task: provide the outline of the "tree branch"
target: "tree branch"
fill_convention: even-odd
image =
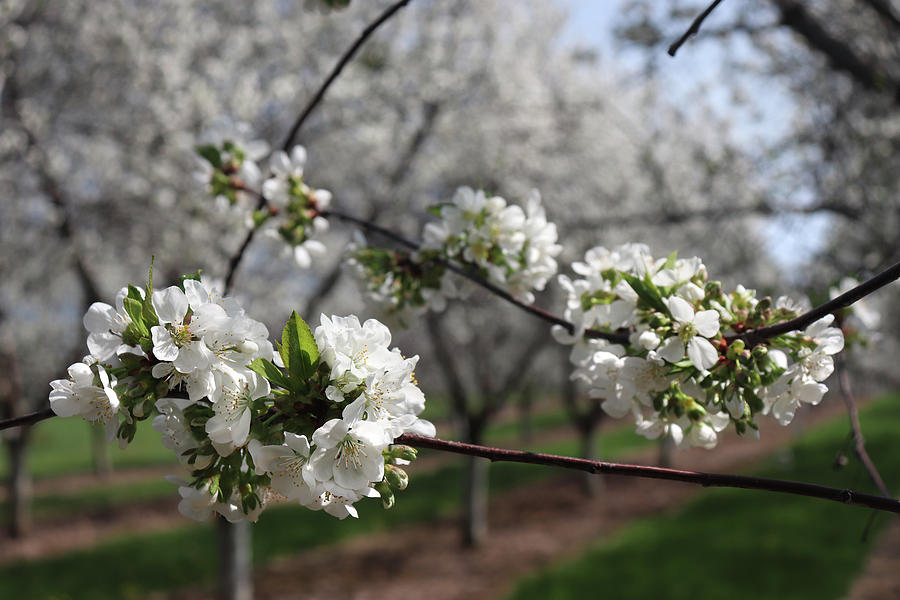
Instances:
[[[810,310],[802,315],[788,321],[750,331],[737,335],[725,337],[730,342],[739,339],[743,340],[747,346],[752,347],[767,339],[793,331],[802,329],[823,317],[851,305],[862,298],[900,278],[900,261],[880,273],[843,294]]]
[[[328,89],[338,77],[344,68],[352,59],[359,49],[375,31],[401,9],[407,5],[411,0],[400,0],[389,7],[374,21],[365,28],[351,46],[345,51],[332,71],[301,112],[282,145],[282,150],[289,151],[296,137],[304,123],[321,101]]]
[[[704,11],[697,16],[688,29],[679,39],[669,46],[668,53],[670,56],[674,57],[682,45],[691,37],[697,34],[703,22],[713,11],[720,4],[722,0],[714,0]]]
[[[810,48],[823,54],[835,69],[849,74],[854,80],[865,88],[875,91],[891,93],[895,102],[900,104],[900,82],[891,78],[889,73],[877,65],[872,64],[856,53],[852,47],[831,35],[803,4],[792,0],[773,0],[780,12],[780,22],[802,37]]]
[[[877,12],[882,19],[896,28],[900,30],[900,17],[893,8],[890,0],[864,0],[864,2]]]
[[[758,477],[711,473],[638,465],[604,462],[556,455],[482,446],[409,434],[398,437],[394,443],[484,458],[496,462],[500,461],[544,465],[582,471],[594,474],[606,474],[676,481],[711,487],[722,487],[759,490],[812,497],[900,514],[900,501],[846,489],[834,488],[815,484]]]
[[[837,201],[825,201],[805,206],[776,206],[764,200],[751,204],[736,206],[706,207],[693,210],[686,210],[675,212],[646,211],[606,216],[597,221],[583,220],[568,225],[567,229],[576,231],[601,229],[605,227],[639,225],[644,226],[668,226],[695,220],[703,220],[716,221],[720,219],[749,215],[771,216],[778,214],[814,214],[820,212],[831,212],[852,220],[861,218],[860,211]]]
[[[48,408],[39,411],[7,419],[0,420],[0,430],[4,430],[10,428],[18,426],[30,425],[49,418],[56,416],[52,409]]]

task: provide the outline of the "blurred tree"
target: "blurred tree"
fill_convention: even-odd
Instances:
[[[675,60],[682,63],[695,61],[698,54],[724,56],[715,83],[731,87],[731,95],[745,108],[764,113],[773,96],[781,97],[782,112],[793,111],[785,128],[766,127],[766,141],[756,151],[760,174],[768,172],[776,203],[765,208],[775,211],[797,207],[808,213],[817,212],[830,216],[826,239],[801,283],[821,287],[835,281],[841,274],[877,270],[900,256],[898,194],[897,156],[900,145],[900,15],[895,2],[876,0],[821,0],[814,2],[774,0],[767,2],[739,2],[722,4]],[[676,38],[705,4],[678,0],[665,3],[631,2],[618,30],[621,38],[646,49],[646,63],[652,72],[674,69],[671,62],[661,62],[661,45]],[[886,326],[885,339],[896,339],[900,323],[895,317]],[[896,301],[896,294],[887,291],[879,296],[886,302]]]

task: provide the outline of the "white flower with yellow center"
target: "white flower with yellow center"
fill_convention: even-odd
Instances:
[[[357,316],[342,317],[338,316],[327,317],[323,314],[321,318],[321,325],[315,329],[315,337],[320,353],[320,359],[331,367],[331,378],[343,391],[348,392],[354,389],[365,381],[370,374],[395,359],[388,347],[391,341],[391,334],[387,327],[375,319],[370,319],[361,325]]]
[[[83,317],[83,325],[89,333],[87,343],[90,354],[95,360],[103,362],[107,361],[114,356],[123,346],[122,337],[127,327],[131,324],[131,320],[124,308],[124,300],[128,292],[128,288],[123,288],[117,293],[114,307],[102,302],[93,302]],[[139,290],[142,296],[144,290]]]
[[[313,443],[317,447],[310,460],[316,480],[323,483],[332,481],[342,488],[358,491],[369,487],[371,483],[380,482],[384,474],[384,460],[381,452],[392,440],[386,435],[383,425],[369,421],[358,421],[350,425],[342,419],[331,419],[313,433]]]
[[[163,290],[155,291],[152,297],[152,303],[161,324],[151,328],[154,356],[161,361],[171,361],[176,369],[182,373],[190,373],[195,370],[209,368],[215,357],[202,339],[207,332],[223,328],[227,321],[227,316],[224,308],[218,304],[208,303],[195,308],[188,315],[189,306],[188,299],[184,292],[175,285]]]
[[[103,367],[99,365],[92,367],[84,363],[75,363],[68,368],[69,379],[51,381],[51,391],[49,398],[51,408],[56,415],[63,417],[79,415],[87,420],[107,425],[107,439],[111,441],[115,436],[118,423],[117,416],[120,404],[114,388],[117,383],[115,379],[111,379]]]
[[[207,433],[221,455],[226,456],[236,447],[243,446],[247,441],[250,429],[254,401],[269,395],[270,389],[269,382],[251,371],[239,372],[232,369],[225,369],[220,376],[220,382],[211,396],[215,415],[208,420],[205,427]]]
[[[695,313],[694,308],[685,299],[675,296],[663,299],[674,321],[673,330],[676,335],[665,340],[657,352],[660,357],[671,363],[679,362],[687,356],[695,367],[704,374],[718,362],[718,352],[707,338],[714,337],[719,331],[719,313],[714,310],[704,310]]]
[[[380,423],[389,437],[393,439],[405,433],[414,433],[431,437],[435,435],[434,425],[417,417],[424,409],[425,397],[415,382],[414,368],[418,360],[418,356],[408,359],[401,359],[398,353],[396,362],[371,374],[367,377],[364,391],[358,398],[344,408],[342,416],[348,424],[364,420]]]
[[[309,462],[310,448],[307,436],[284,432],[284,444],[264,446],[257,440],[251,440],[248,446],[257,474],[269,473],[272,489],[289,500],[296,500],[305,505],[311,503],[322,492],[317,487]]]

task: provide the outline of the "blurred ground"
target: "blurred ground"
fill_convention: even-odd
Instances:
[[[893,522],[882,535],[867,560],[864,570],[852,587],[848,595],[848,600],[881,600],[889,598],[900,598],[900,538],[900,521],[893,517]]]
[[[530,485],[492,498],[490,519],[491,531],[486,544],[477,550],[460,551],[458,526],[452,519],[363,538],[336,547],[309,552],[276,563],[255,575],[257,600],[301,598],[308,599],[420,599],[426,589],[429,600],[501,598],[518,579],[552,563],[576,555],[600,537],[608,536],[634,519],[675,510],[702,488],[683,484],[623,477],[606,479],[606,491],[593,501],[585,498],[577,475]],[[747,470],[790,442],[797,432],[782,428],[769,428],[759,442],[727,436],[714,453],[698,449],[676,453],[677,467],[700,470],[730,472]],[[834,402],[810,412],[809,424],[840,413],[842,407]],[[215,597],[211,590],[190,589],[169,597],[181,600]],[[653,450],[630,456],[627,460],[652,465],[656,456]]]

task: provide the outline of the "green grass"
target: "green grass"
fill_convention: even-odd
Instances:
[[[173,486],[160,477],[153,475],[146,480],[124,484],[99,482],[89,488],[65,494],[56,493],[36,497],[32,503],[33,518],[38,521],[76,514],[101,514],[105,511],[121,506],[138,502],[153,501],[173,495]],[[154,464],[150,443],[160,446],[156,435],[143,435],[137,446],[131,446],[123,452],[114,447],[110,448],[111,455],[119,457],[120,462],[133,465]],[[568,423],[567,414],[559,409],[535,413],[532,422],[533,432],[537,435],[555,430],[560,432]],[[518,424],[515,420],[494,425],[488,428],[487,437],[490,443],[517,446]],[[627,426],[611,433],[612,446],[625,450],[641,443],[644,439],[633,435]],[[58,460],[44,465],[51,473],[53,469],[74,465],[78,467],[90,469],[89,462],[80,463]],[[89,443],[87,432],[77,428],[71,428],[71,423],[87,425],[74,421],[61,428],[62,434],[59,439],[76,434],[84,434],[85,442]],[[3,500],[0,504],[0,513],[7,511],[7,502]],[[131,457],[124,456],[136,450],[139,454],[143,452],[143,456]],[[46,456],[46,450],[42,450],[38,456],[43,460]]]
[[[215,576],[215,540],[210,525],[192,525],[186,519],[183,527],[161,533],[133,535],[106,542],[96,547],[51,559],[8,565],[0,569],[0,598],[135,598],[152,591],[167,590],[198,583],[213,583]],[[385,512],[376,501],[360,502],[360,519],[339,521],[321,512],[312,512],[300,507],[278,507],[268,510],[254,527],[254,560],[258,565],[278,556],[291,555],[313,547],[336,543],[347,538],[431,520],[453,513],[459,506],[462,467],[456,463],[431,473],[416,475],[413,464],[410,488],[398,495],[397,507]],[[491,467],[490,480],[492,493],[506,490],[534,481],[560,475],[557,469],[519,464],[498,464]],[[604,455],[617,455],[647,442],[624,427],[603,437]],[[532,449],[567,454],[578,452],[576,440],[564,440]],[[140,490],[118,490],[119,497],[105,502],[123,502],[140,497]],[[78,497],[67,500],[73,508],[98,502],[97,492],[89,498]],[[46,509],[58,514],[66,508],[60,504]],[[159,484],[148,483],[150,491],[156,494]],[[175,487],[162,482],[173,495]]]
[[[69,474],[88,473],[93,469],[91,447],[90,424],[80,419],[73,418],[69,419],[54,418],[38,423],[33,428],[28,460],[30,471],[34,477],[43,478]],[[178,463],[173,454],[159,443],[160,436],[147,422],[142,424],[134,440],[125,451],[121,451],[113,444],[108,447],[113,468],[143,467]],[[543,428],[562,426],[568,422],[565,412],[557,409],[548,411],[536,412],[533,419],[533,426],[536,432]],[[493,439],[513,437],[518,431],[518,422],[512,421],[488,427],[488,435]],[[443,421],[448,418],[446,402],[429,402],[425,417],[437,421]],[[0,464],[0,479],[8,475],[8,460],[3,460]]]
[[[76,473],[88,473],[92,471],[90,424],[80,419],[52,418],[34,425],[28,460],[30,472],[36,477],[41,478]],[[159,441],[161,435],[150,427],[150,423],[144,423],[139,429],[133,442],[126,451],[120,451],[115,444],[110,445],[109,451],[112,464],[118,468],[146,466],[177,463],[176,459],[172,452],[164,448]],[[0,479],[8,474],[8,461],[4,460],[0,465]]]
[[[620,600],[649,598],[686,599],[727,597],[731,600],[767,598],[819,600],[842,597],[860,569],[871,544],[860,539],[871,511],[815,499],[743,490],[711,490],[675,514],[635,522],[610,541],[603,542],[577,558],[522,581],[510,597],[516,600],[536,599],[549,600],[594,597],[601,594]],[[846,419],[840,419],[804,435],[791,452],[777,456],[759,475],[819,483],[874,492],[855,462],[840,472],[828,469],[837,450],[844,446],[848,430]],[[889,484],[900,481],[900,454],[896,450],[897,429],[900,422],[900,397],[892,396],[863,411],[862,422],[868,450]],[[876,528],[887,522],[887,515],[878,515]]]
[[[68,517],[100,514],[119,507],[131,504],[152,502],[164,498],[173,497],[174,486],[161,477],[155,476],[143,480],[124,484],[99,484],[73,493],[38,496],[32,500],[32,518],[36,521],[60,519]],[[0,504],[0,513],[5,513],[8,509],[8,502],[3,500]]]

